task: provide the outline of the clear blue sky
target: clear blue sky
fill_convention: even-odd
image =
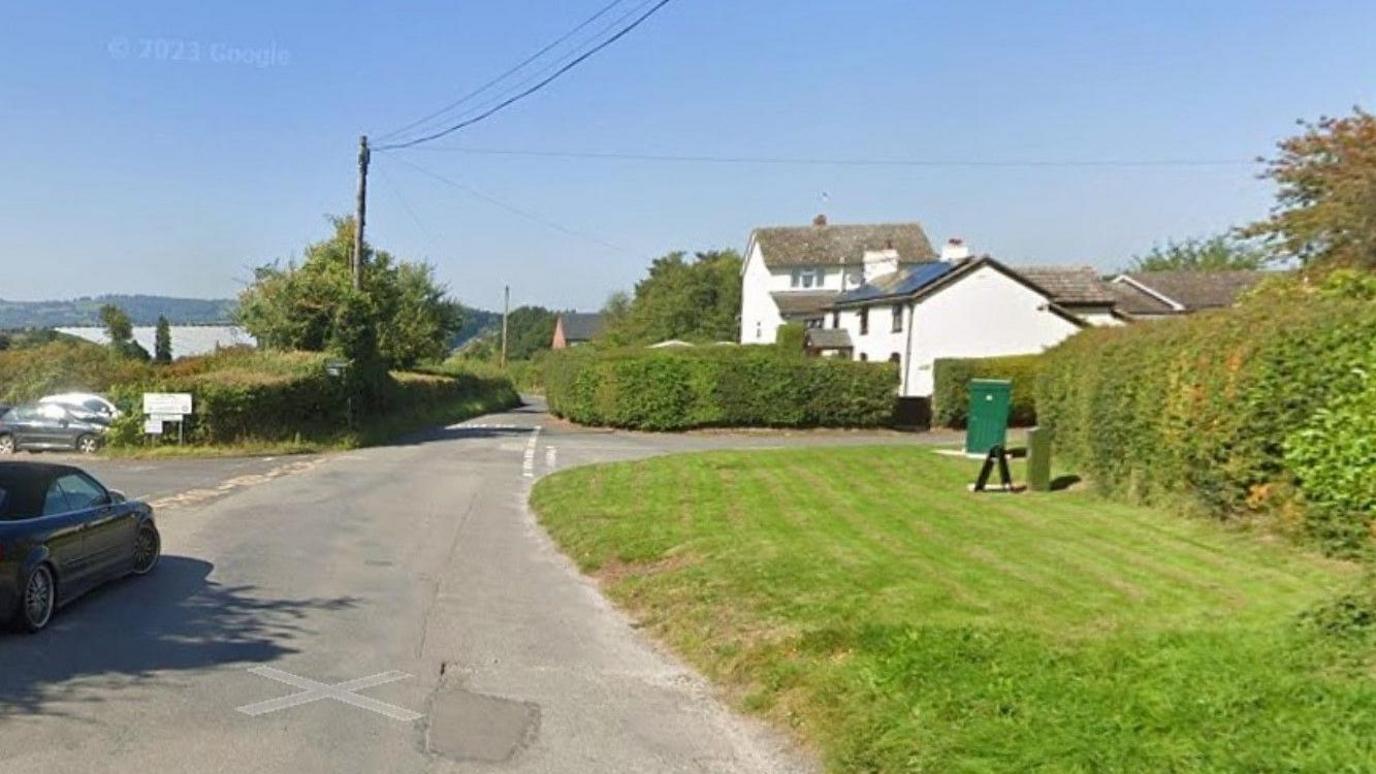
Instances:
[[[1376,4],[1365,2],[938,3],[912,1],[676,0],[641,28],[534,98],[441,144],[484,148],[679,154],[977,160],[1246,159],[1267,153],[1297,120],[1376,104]],[[222,297],[239,291],[254,264],[292,255],[327,232],[324,214],[352,211],[357,134],[391,131],[464,93],[589,16],[604,0],[332,4],[300,2],[23,2],[8,9],[0,44],[0,298],[32,300],[116,291]],[[1272,193],[1253,167],[856,167],[687,164],[491,156],[422,150],[376,157],[369,235],[376,245],[433,263],[458,298],[493,309],[509,281],[515,302],[595,309],[611,291],[633,285],[651,258],[670,249],[740,248],[755,225],[805,223],[821,209],[835,222],[919,219],[936,243],[955,234],[1007,261],[1115,266],[1164,238],[1206,234],[1265,214]],[[401,158],[596,239],[569,236],[433,180],[399,162]],[[228,51],[274,48],[269,67],[209,60]],[[143,52],[144,38],[199,48],[200,62],[170,61],[172,50]]]

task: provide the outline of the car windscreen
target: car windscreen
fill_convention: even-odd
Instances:
[[[33,517],[42,513],[49,482],[45,476],[8,476],[0,477],[0,521],[9,521]]]

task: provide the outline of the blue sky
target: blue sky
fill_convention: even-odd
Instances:
[[[474,148],[705,155],[1040,161],[1075,160],[1249,159],[1268,152],[1297,120],[1376,104],[1376,4],[1361,2],[924,3],[892,0],[816,3],[775,0],[675,0],[645,25],[540,94],[437,145]],[[293,255],[327,233],[326,214],[352,211],[357,135],[394,130],[467,92],[592,14],[605,0],[380,3],[12,3],[0,44],[0,298],[28,300],[114,292],[226,297],[241,289],[253,265]],[[631,287],[652,257],[672,249],[741,248],[753,225],[804,223],[821,210],[835,223],[919,219],[935,243],[955,235],[1009,262],[1091,264],[1108,270],[1164,239],[1212,233],[1265,214],[1272,191],[1249,164],[1176,167],[866,167],[696,164],[482,155],[429,149],[375,155],[369,239],[401,256],[430,260],[462,301],[494,309],[509,281],[515,302],[595,309],[612,290]],[[529,219],[435,180],[407,164],[462,183],[539,218]]]

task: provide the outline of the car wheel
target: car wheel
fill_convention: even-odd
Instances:
[[[83,454],[93,454],[99,450],[100,446],[99,440],[96,436],[87,434],[79,437],[76,442],[76,450]]]
[[[0,435],[0,455],[10,455],[15,453],[17,449],[13,435]]]
[[[56,589],[52,573],[47,565],[39,565],[29,572],[24,584],[18,620],[25,630],[32,633],[38,632],[47,626],[55,609]]]
[[[161,548],[160,543],[160,533],[151,524],[140,527],[136,540],[134,551],[134,575],[146,575],[154,569],[159,561]]]

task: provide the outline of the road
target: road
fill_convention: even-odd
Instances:
[[[302,460],[97,462],[90,466],[112,485],[158,500],[165,556],[155,574],[110,585],[64,609],[42,635],[0,634],[0,771],[311,772],[772,772],[813,770],[815,763],[780,735],[727,709],[701,678],[641,636],[555,548],[524,505],[537,477],[570,465],[698,449],[828,443],[924,442],[890,433],[717,433],[676,436],[583,430],[554,420],[536,405],[437,430],[395,445]]]

